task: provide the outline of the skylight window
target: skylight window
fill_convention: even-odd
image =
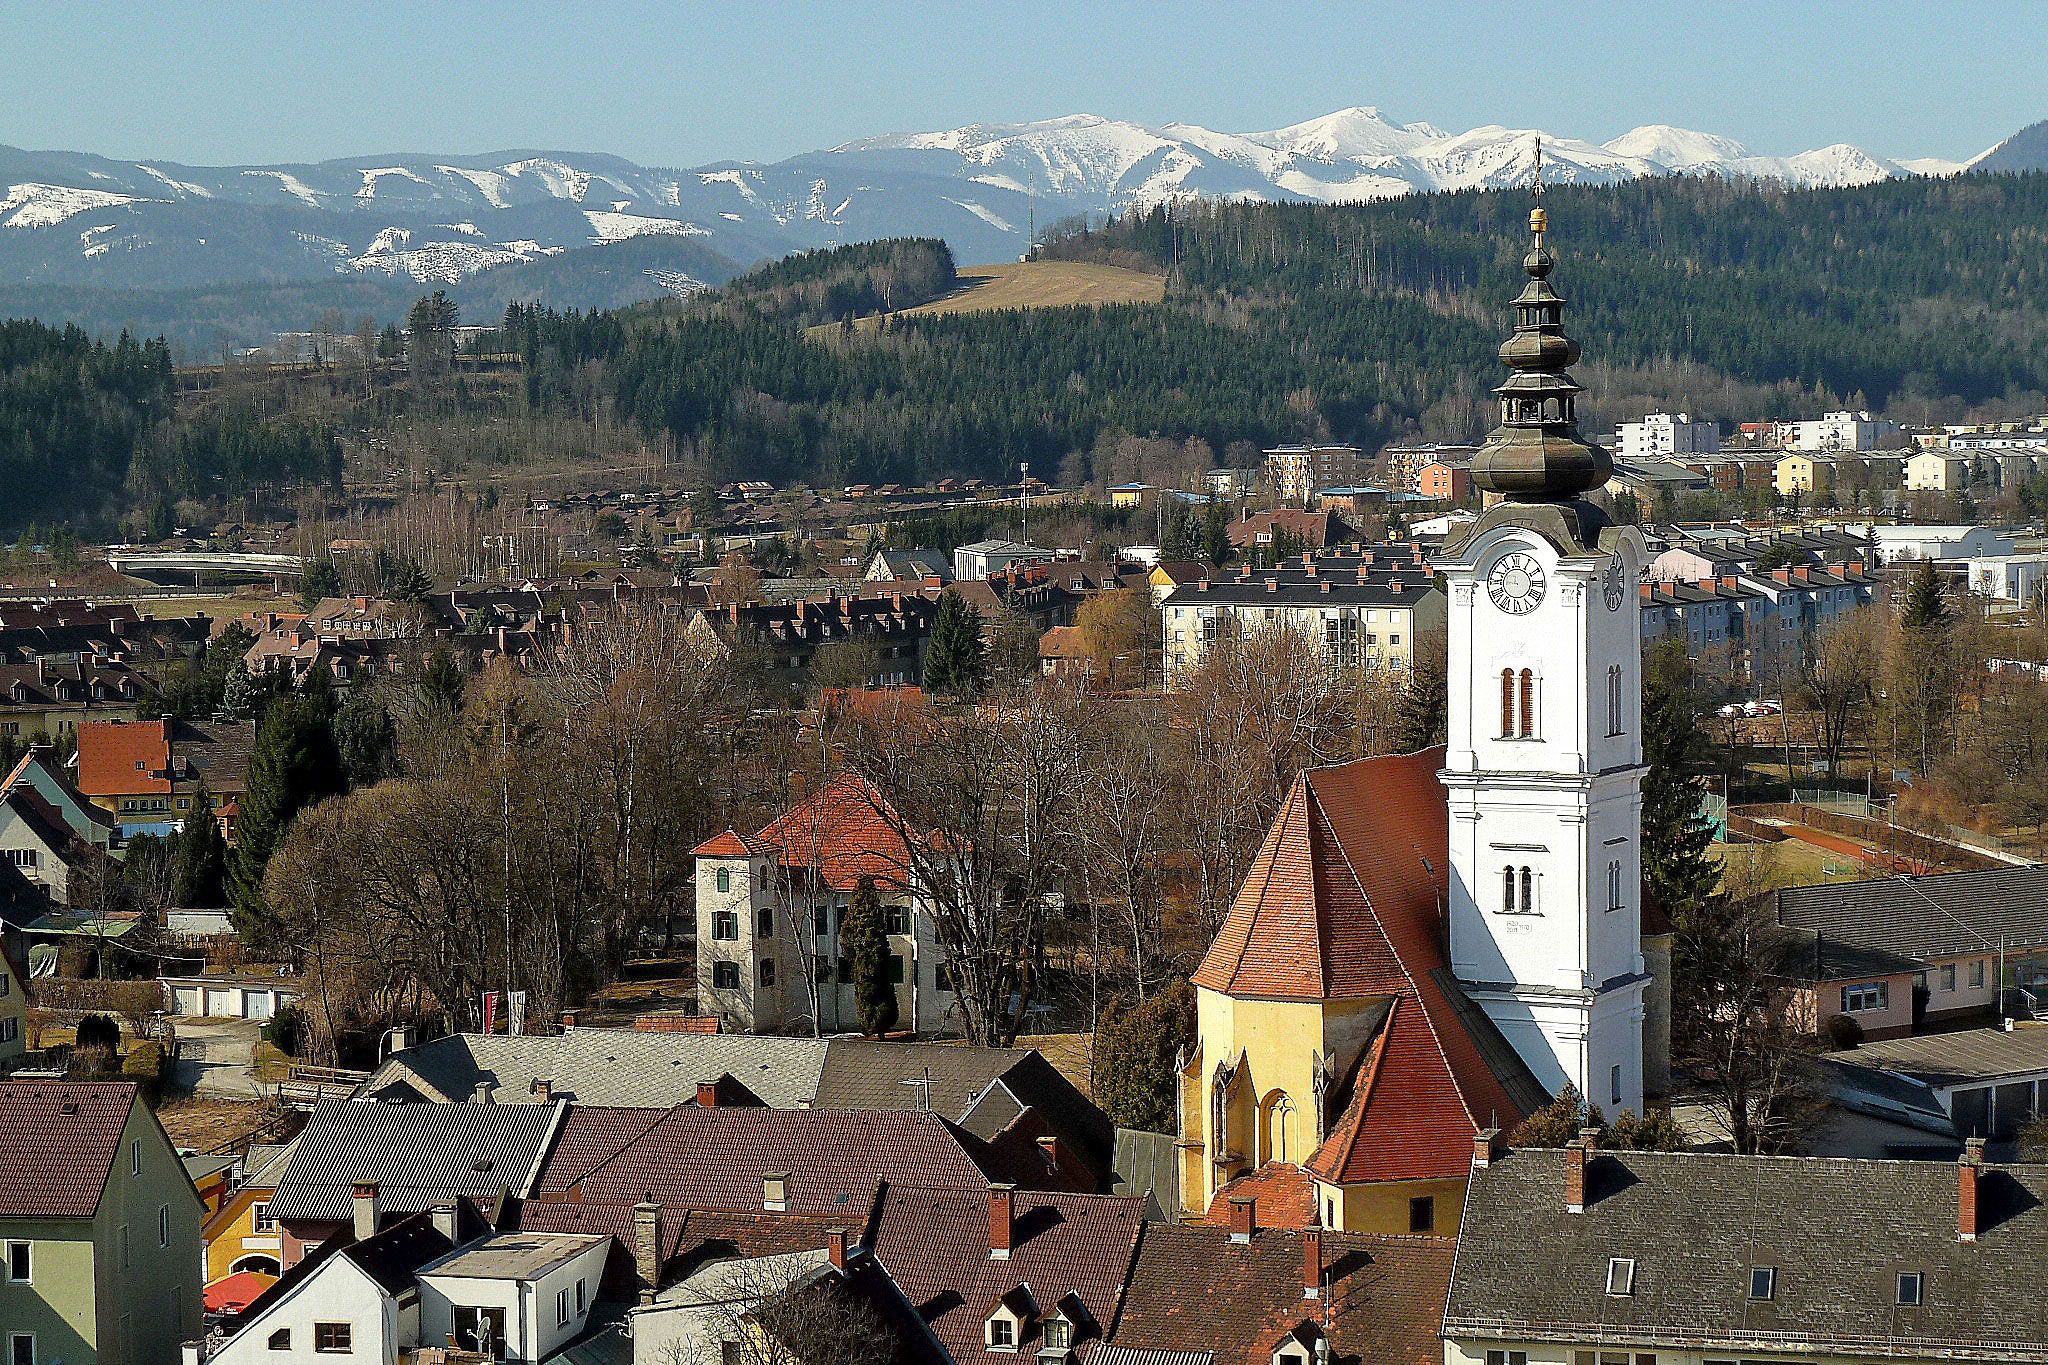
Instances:
[[[1749,1286],[1749,1299],[1757,1301],[1769,1301],[1775,1297],[1775,1267],[1752,1267],[1750,1271]]]
[[[1898,1273],[1896,1300],[1897,1304],[1903,1306],[1918,1306],[1923,1303],[1924,1281],[1922,1273],[1917,1271],[1903,1271]]]
[[[1608,1265],[1606,1291],[1611,1296],[1632,1296],[1635,1276],[1636,1263],[1633,1258],[1610,1258]]]

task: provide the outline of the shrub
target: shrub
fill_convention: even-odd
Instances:
[[[142,1041],[131,1047],[120,1068],[122,1078],[136,1082],[140,1094],[146,1103],[154,1107],[160,1099],[164,1080],[168,1069],[168,1058],[163,1048],[155,1042]]]
[[[1833,1050],[1847,1050],[1858,1046],[1864,1040],[1865,1034],[1862,1025],[1851,1015],[1836,1013],[1827,1018],[1823,1027],[1823,1035]]]
[[[301,1053],[307,1030],[307,1020],[303,1011],[296,1006],[287,1005],[277,1010],[261,1029],[262,1038],[287,1056],[298,1057]]]
[[[1119,1127],[1162,1133],[1174,1132],[1177,1115],[1176,1092],[1180,1050],[1195,1039],[1196,1017],[1193,988],[1185,980],[1163,989],[1144,1002],[1131,1006],[1120,997],[1111,1000],[1096,1028],[1091,1085],[1097,1102]]]

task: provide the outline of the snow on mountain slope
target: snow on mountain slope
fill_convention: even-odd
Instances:
[[[1714,135],[1664,124],[1642,125],[1601,145],[1605,150],[1627,157],[1648,161],[1667,169],[1675,170],[1745,159],[1751,156],[1750,150],[1739,142]]]
[[[221,282],[239,268],[249,280],[372,272],[439,281],[548,253],[657,235],[692,237],[726,260],[746,262],[841,242],[901,235],[944,236],[963,262],[1011,259],[1025,246],[1025,224],[1084,214],[1100,217],[1184,198],[1334,202],[1386,199],[1416,192],[1526,186],[1533,171],[1538,131],[1490,125],[1454,133],[1360,105],[1267,131],[1228,132],[1180,122],[1156,127],[1097,114],[881,135],[770,163],[724,161],[682,170],[643,167],[612,156],[532,149],[436,158],[391,154],[308,163],[212,168],[0,147],[0,227],[37,229],[71,221],[88,232],[67,255],[22,233],[0,232],[0,279],[134,288]],[[1673,173],[1773,179],[1799,185],[1840,186],[1911,174],[1950,174],[1956,163],[1932,158],[1895,162],[1843,144],[1785,157],[1759,156],[1724,136],[1650,123],[1602,144],[1541,132],[1546,180],[1597,185]],[[2043,158],[2039,128],[2018,134],[1982,159],[1990,166]]]

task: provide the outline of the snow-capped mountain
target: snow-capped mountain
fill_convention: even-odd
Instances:
[[[1600,184],[1668,174],[1714,174],[1829,187],[1958,168],[1945,160],[1894,161],[1842,144],[1782,158],[1757,156],[1727,137],[1651,124],[1602,143],[1492,125],[1455,133],[1358,106],[1271,131],[1230,133],[1179,122],[1155,128],[1094,114],[866,138],[774,163],[724,162],[683,170],[648,168],[608,155],[528,152],[473,156],[392,155],[293,165],[203,167],[0,148],[0,283],[149,289],[362,277],[438,283],[653,234],[688,240],[736,264],[813,246],[902,234],[944,236],[964,262],[1013,258],[1026,244],[1027,226],[1082,212],[1100,216],[1186,197],[1333,202],[1389,198],[1422,191],[1509,187],[1530,182],[1539,135],[1547,181]]]

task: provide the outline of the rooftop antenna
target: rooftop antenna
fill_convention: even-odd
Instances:
[[[920,1075],[902,1079],[899,1083],[917,1089],[918,1095],[916,1107],[919,1112],[928,1112],[931,1108],[931,1090],[933,1083],[930,1068],[927,1064],[922,1070]]]
[[[1027,240],[1024,258],[1027,262],[1035,254],[1036,244],[1035,221],[1035,166],[1027,169]]]

